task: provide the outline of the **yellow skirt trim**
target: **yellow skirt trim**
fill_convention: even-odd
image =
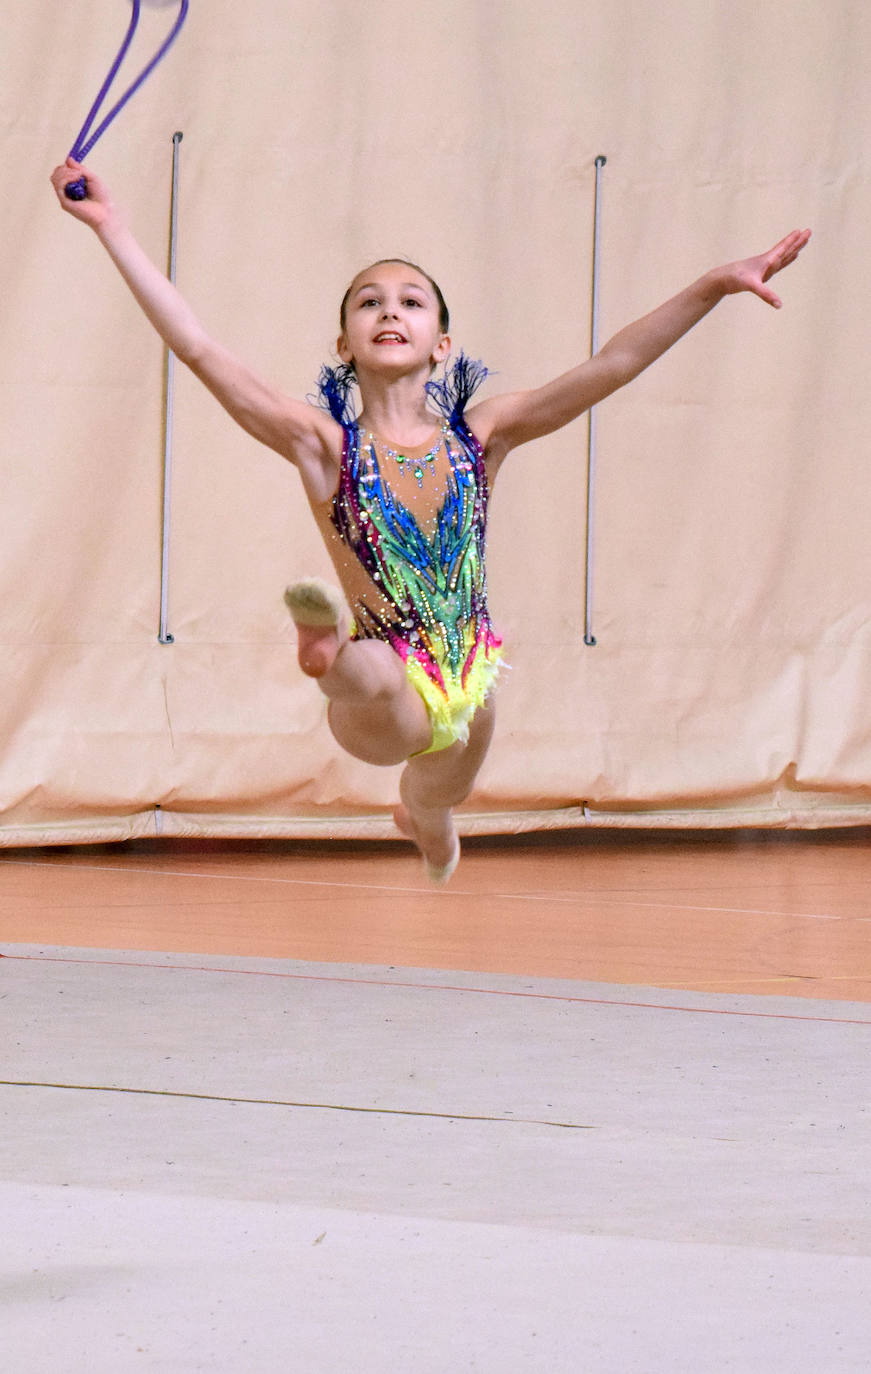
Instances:
[[[490,695],[503,664],[501,648],[494,646],[487,649],[481,649],[466,677],[465,686],[460,679],[445,675],[445,692],[433,682],[420,663],[411,656],[405,661],[406,672],[409,680],[424,702],[432,727],[432,741],[429,747],[415,756],[442,751],[458,741],[468,742],[470,724],[475,713]]]

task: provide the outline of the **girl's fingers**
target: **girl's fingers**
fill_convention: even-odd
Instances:
[[[797,257],[812,235],[810,230],[795,230],[778,243],[766,256],[768,263],[763,277],[765,281],[772,275],[790,265]]]
[[[83,174],[84,169],[68,158],[65,162],[56,168],[51,175],[51,180],[56,189],[61,189],[66,185],[75,180]]]
[[[775,245],[774,252],[795,250],[796,252],[810,236],[810,230],[794,230],[777,244]]]
[[[775,294],[773,290],[765,285],[770,273],[766,273],[755,279],[751,278],[747,283],[747,287],[752,291],[761,299],[775,308],[779,309],[782,305],[781,299]]]
[[[51,175],[52,183],[63,185],[68,183],[87,173],[85,167],[68,156],[63,163],[56,167]]]

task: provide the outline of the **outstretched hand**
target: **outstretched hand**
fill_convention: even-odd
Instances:
[[[65,211],[94,229],[98,229],[115,210],[108,188],[98,177],[69,156],[64,163],[55,168],[51,176],[51,181],[61,206]],[[87,195],[83,200],[73,200],[66,197],[65,186],[83,177],[86,181]]]
[[[729,265],[722,269],[722,286],[725,295],[748,290],[775,308],[780,309],[783,302],[767,284],[773,276],[794,262],[811,237],[811,229],[793,231],[767,252]]]

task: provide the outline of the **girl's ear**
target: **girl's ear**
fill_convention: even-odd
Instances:
[[[443,333],[440,337],[433,350],[432,357],[433,364],[444,361],[450,356],[451,348],[451,339],[449,335]]]
[[[346,364],[353,364],[353,355],[344,333],[338,336],[336,347],[336,352],[341,361]]]

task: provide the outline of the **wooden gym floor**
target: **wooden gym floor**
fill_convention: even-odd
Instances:
[[[142,841],[110,846],[12,850],[0,855],[0,942],[246,956],[500,973],[701,991],[871,1001],[871,828],[806,832],[585,832],[467,840],[460,868],[446,889],[428,887],[410,847],[400,843]]]

